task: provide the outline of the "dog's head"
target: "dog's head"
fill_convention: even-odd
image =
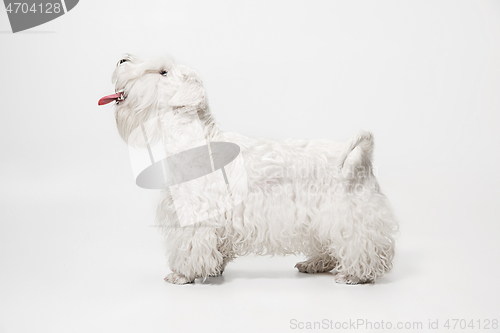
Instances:
[[[201,80],[195,71],[185,66],[177,64],[170,58],[161,58],[148,61],[144,61],[131,55],[127,55],[117,62],[117,66],[112,75],[112,79],[115,84],[115,94],[101,98],[98,105],[103,105],[114,101],[116,105],[116,119],[119,132],[125,142],[130,133],[141,124],[153,118],[168,112],[181,112],[192,113],[206,108],[205,91]]]

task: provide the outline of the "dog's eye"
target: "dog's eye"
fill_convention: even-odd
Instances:
[[[117,67],[118,66],[125,62],[130,61],[127,59],[122,59],[117,63]]]
[[[163,71],[160,71],[160,74],[164,76],[165,76],[169,73],[165,70],[161,70]]]

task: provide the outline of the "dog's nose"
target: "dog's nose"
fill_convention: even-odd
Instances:
[[[125,58],[123,59],[122,59],[118,61],[117,66],[118,66],[125,62],[129,61],[129,60]]]

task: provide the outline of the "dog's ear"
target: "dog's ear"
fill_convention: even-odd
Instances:
[[[175,94],[169,102],[169,105],[173,107],[184,107],[188,106],[192,107],[197,106],[205,103],[205,91],[201,79],[194,73],[187,73],[183,76],[184,78],[183,82]]]

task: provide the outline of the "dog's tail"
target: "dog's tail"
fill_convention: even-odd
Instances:
[[[347,142],[345,147],[338,160],[337,165],[339,172],[343,169],[348,166],[360,165],[366,163],[371,163],[372,156],[374,147],[374,143],[373,136],[370,132],[361,130]]]

